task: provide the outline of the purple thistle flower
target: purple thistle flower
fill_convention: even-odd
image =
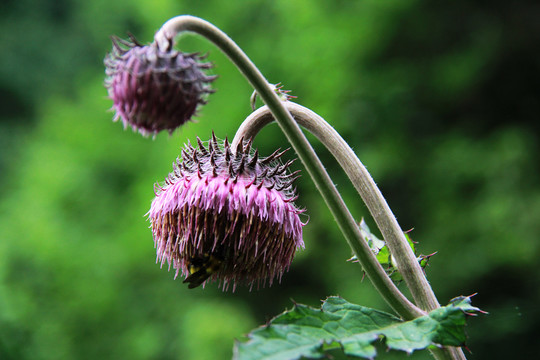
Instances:
[[[232,151],[226,139],[221,147],[213,135],[206,148],[197,137],[198,147],[186,145],[164,184],[156,186],[156,196],[148,213],[157,253],[157,260],[162,264],[166,261],[176,269],[176,277],[180,271],[191,289],[208,280],[218,281],[225,291],[232,282],[233,292],[237,284],[265,285],[267,278],[270,286],[275,278],[281,279],[282,273],[288,269],[297,248],[303,248],[302,227],[306,224],[301,222],[299,215],[303,210],[298,209],[293,202],[297,197],[291,183],[298,177],[298,171],[291,173],[287,170],[293,161],[281,164],[277,161],[284,152],[277,151],[268,157],[260,159],[257,150],[251,154],[251,143],[240,142],[236,151]]]
[[[203,70],[213,67],[210,63],[201,63],[202,58],[196,54],[186,54],[174,50],[172,40],[169,41],[169,47],[165,50],[160,50],[155,42],[149,45],[143,45],[130,35],[130,41],[112,37],[113,49],[105,58],[106,76],[105,84],[108,90],[109,97],[113,100],[113,108],[116,112],[114,122],[121,118],[125,128],[129,125],[135,131],[139,131],[142,135],[155,134],[163,130],[171,132],[181,125],[190,120],[195,113],[198,105],[206,103],[204,99],[205,95],[212,92],[208,84],[217,77],[206,75]]]

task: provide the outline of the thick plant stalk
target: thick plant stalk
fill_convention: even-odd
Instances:
[[[169,40],[175,38],[180,32],[191,31],[203,36],[212,42],[229,57],[253,87],[267,106],[272,112],[276,120],[310,175],[334,217],[351,248],[360,261],[369,278],[382,296],[396,312],[406,319],[414,318],[424,313],[397,290],[378,262],[374,264],[368,257],[374,257],[371,252],[359,251],[362,243],[362,237],[358,227],[332,182],[325,169],[301,130],[276,93],[273,88],[238,45],[218,28],[206,21],[192,16],[178,16],[167,21],[155,35],[155,41],[161,48],[167,48]],[[418,303],[423,309],[430,310],[432,306],[437,307],[437,301],[432,299],[422,299]],[[456,358],[438,353],[438,358]],[[403,273],[404,277],[411,274]]]
[[[351,248],[358,258],[371,281],[388,304],[401,316],[407,320],[425,313],[413,304],[396,288],[374,256],[370,251],[360,251],[360,246],[364,246],[368,249],[367,244],[361,245],[362,236],[358,226],[343,201],[322,164],[296,122],[286,108],[274,89],[236,43],[215,26],[199,18],[191,16],[179,16],[168,20],[155,35],[155,41],[160,46],[168,47],[168,41],[183,31],[191,31],[199,34],[211,41],[231,59],[254,88],[270,110],[310,175],[334,217]],[[372,256],[371,261],[366,257]]]
[[[398,270],[404,278],[415,300],[425,310],[429,311],[440,306],[413,252],[386,201],[367,170],[350,147],[335,129],[328,124],[324,119],[309,109],[289,101],[283,103],[298,123],[319,139],[333,155],[344,170],[362,198],[378,226],[397,265]],[[265,126],[274,120],[271,111],[266,107],[262,107],[251,114],[239,128],[232,144],[233,148],[237,145],[234,143],[243,137],[247,139],[252,138]]]
[[[309,109],[295,103],[287,101],[283,103],[300,126],[306,129],[318,139],[332,154],[344,170],[362,198],[380,229],[400,272],[408,271],[412,275],[414,282],[414,286],[419,286],[424,293],[416,296],[421,298],[430,297],[430,292],[435,296],[413,252],[386,201],[367,170],[350,147],[334,128],[327,123],[324,119]],[[239,128],[232,142],[233,149],[239,140],[254,138],[259,131],[274,120],[271,112],[266,105],[249,115]],[[457,358],[461,359],[465,358],[461,349],[449,348],[445,350],[454,353]],[[435,303],[433,308],[439,307],[439,303]]]

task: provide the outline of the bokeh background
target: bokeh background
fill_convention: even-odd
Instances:
[[[219,77],[208,105],[202,108],[196,122],[172,134],[146,139],[114,122],[104,86],[103,58],[111,47],[109,36],[132,33],[146,43],[165,20],[180,13],[205,17],[228,33],[248,54],[272,83],[282,82],[302,104],[321,114],[348,140],[380,186],[403,229],[409,229],[420,253],[438,252],[427,268],[428,276],[442,304],[455,296],[477,293],[473,303],[491,314],[469,320],[469,359],[534,358],[540,327],[540,164],[539,159],[540,7],[537,1],[417,1],[260,0],[254,1],[92,0],[3,0],[0,4],[0,278],[0,359],[228,359],[235,339],[292,305],[291,300],[317,306],[326,296],[338,294],[353,302],[387,310],[358,266],[346,261],[351,253],[307,175],[298,182],[299,204],[307,209],[311,221],[305,228],[306,250],[299,253],[281,284],[268,289],[223,293],[213,284],[192,291],[155,262],[155,251],[145,215],[153,196],[153,183],[164,180],[186,139],[208,138],[213,129],[218,137],[233,136],[239,123],[249,114],[250,87],[222,54],[208,42],[194,35],[181,38],[180,49],[208,53]],[[355,216],[373,223],[351,185],[325,150],[313,142]],[[285,143],[276,124],[257,137],[256,144],[266,155]],[[418,353],[409,358],[424,359],[430,355]],[[394,358],[395,354],[382,352],[380,358]]]

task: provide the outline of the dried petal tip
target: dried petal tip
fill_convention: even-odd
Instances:
[[[114,120],[121,119],[125,127],[129,126],[144,135],[155,134],[163,130],[171,132],[192,118],[199,104],[204,104],[206,95],[212,92],[208,84],[216,77],[207,75],[202,70],[211,68],[211,64],[201,62],[201,57],[196,54],[185,54],[174,50],[172,40],[166,50],[160,50],[156,43],[145,45],[140,44],[132,35],[129,41],[113,37],[113,50],[105,57],[106,75],[105,84],[108,90],[109,97],[113,100],[113,108],[116,112]]]
[[[287,170],[275,171],[281,164],[276,161],[268,161],[249,151],[249,146],[238,146],[240,154],[233,151],[226,142],[218,145],[215,138],[209,141],[206,148],[200,141],[198,147],[184,146],[182,158],[177,161],[164,184],[157,186],[156,196],[148,213],[158,258],[162,264],[166,261],[176,269],[176,276],[181,272],[190,288],[198,287],[208,279],[219,282],[225,291],[232,283],[233,291],[237,284],[264,285],[268,279],[270,286],[275,278],[281,279],[282,274],[288,269],[297,248],[303,247],[302,228],[305,224],[300,221],[299,214],[303,212],[292,203],[296,195]]]

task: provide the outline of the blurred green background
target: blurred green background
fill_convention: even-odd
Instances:
[[[165,20],[181,13],[206,18],[228,33],[247,53],[272,83],[281,82],[298,97],[297,101],[322,115],[348,140],[380,186],[403,229],[410,229],[421,253],[437,252],[426,272],[442,304],[454,296],[476,294],[473,303],[491,314],[468,321],[470,359],[533,358],[540,329],[540,164],[539,160],[540,6],[534,0],[475,2],[299,0],[241,1],[105,0],[3,0],[0,4],[0,314],[0,359],[228,359],[235,339],[292,305],[291,300],[317,306],[325,296],[338,294],[353,302],[387,310],[357,265],[344,261],[352,255],[307,174],[298,181],[299,204],[309,210],[310,222],[305,228],[306,250],[299,253],[281,284],[268,289],[222,293],[214,284],[192,291],[156,263],[152,239],[145,216],[153,196],[153,183],[164,180],[186,139],[208,138],[213,129],[218,137],[233,136],[239,123],[249,114],[250,87],[217,48],[197,36],[185,36],[178,47],[186,51],[209,52],[219,78],[209,104],[201,109],[198,120],[171,135],[162,134],[152,141],[114,124],[104,86],[103,58],[111,47],[109,36],[132,33],[146,43]],[[325,150],[315,142],[316,148],[356,217],[369,216],[350,183]],[[259,135],[255,144],[266,154],[285,144],[275,124]],[[412,354],[413,359],[429,358],[428,354]],[[395,358],[382,350],[381,358]]]

